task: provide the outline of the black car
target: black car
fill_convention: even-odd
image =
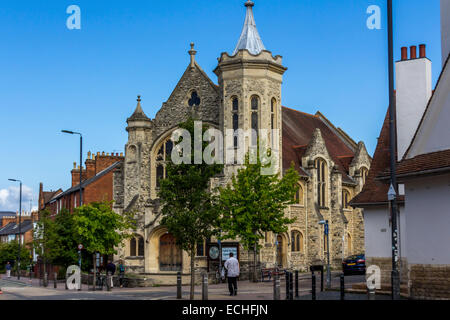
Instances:
[[[358,255],[353,255],[348,257],[344,260],[342,264],[343,270],[344,275],[353,274],[365,274],[366,269],[365,260],[365,256],[364,254],[360,254]]]

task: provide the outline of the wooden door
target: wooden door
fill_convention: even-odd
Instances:
[[[181,271],[182,263],[182,251],[176,245],[175,239],[172,234],[168,233],[160,237],[160,253],[159,251],[160,269],[162,271]]]

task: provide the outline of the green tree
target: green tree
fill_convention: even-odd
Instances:
[[[262,174],[262,168],[268,168],[269,164],[263,164],[259,157],[250,164],[248,153],[245,158],[245,167],[238,170],[237,176],[233,176],[230,184],[220,190],[219,206],[222,213],[220,223],[222,232],[221,239],[234,239],[238,238],[245,248],[254,252],[253,275],[253,280],[256,281],[257,270],[256,265],[256,258],[260,248],[259,241],[264,238],[264,232],[282,233],[287,231],[287,226],[296,220],[285,217],[284,211],[286,207],[294,202],[294,198],[298,188],[299,175],[292,164],[291,168],[287,170],[281,178],[279,173],[275,174]]]
[[[17,271],[17,264],[15,263],[17,260],[19,250],[19,246],[18,241],[15,240],[8,243],[0,243],[0,270],[4,271],[7,262],[9,261],[12,266],[13,264],[13,269]],[[30,265],[31,262],[30,251],[27,247],[21,246],[20,255],[21,265],[26,265],[24,266]]]
[[[52,262],[54,256],[52,248],[54,247],[53,242],[56,237],[54,234],[55,230],[55,225],[54,221],[50,217],[51,213],[47,210],[44,210],[39,213],[39,219],[37,222],[33,232],[33,240],[32,244],[34,248],[37,255],[42,259],[43,265],[44,270],[43,271],[45,275],[47,271],[46,268],[48,262]],[[44,283],[44,287],[48,284]]]
[[[194,299],[195,272],[194,267],[194,263],[196,248],[197,244],[214,235],[216,231],[215,227],[217,223],[218,213],[217,209],[214,205],[214,198],[209,189],[211,178],[223,171],[223,165],[215,163],[211,164],[206,164],[202,156],[201,164],[192,164],[186,163],[176,164],[169,160],[166,165],[167,174],[167,178],[161,181],[159,195],[161,201],[163,218],[161,222],[175,238],[178,246],[189,253],[191,261],[190,267],[191,275],[190,300]],[[194,120],[190,119],[178,126],[183,129],[190,133],[190,137],[194,137]],[[191,163],[194,163],[194,138],[189,141],[184,141],[184,143],[190,144],[190,152],[187,156]],[[205,149],[208,143],[202,140],[202,151]],[[202,125],[202,136],[208,128]],[[183,142],[182,139],[175,142],[177,146]]]
[[[78,258],[77,248],[78,242],[77,243],[74,215],[64,208],[55,218],[52,228],[52,232],[49,236],[49,243],[51,254],[52,263],[56,265],[67,267],[70,265],[77,264]]]
[[[121,245],[122,241],[130,237],[132,233],[128,232],[135,229],[135,222],[131,214],[124,213],[123,215],[115,213],[111,208],[111,202],[103,202],[99,203],[95,202],[76,208],[73,215],[74,223],[74,232],[76,241],[82,244],[87,252],[92,254],[93,258],[94,272],[94,284],[96,280],[95,275],[96,271],[95,254],[109,255],[117,253],[116,248]]]

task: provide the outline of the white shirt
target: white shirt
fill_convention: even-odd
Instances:
[[[227,270],[228,271],[227,276],[230,277],[238,277],[239,275],[240,270],[239,269],[239,263],[237,259],[233,257],[231,257],[225,262],[224,266]]]

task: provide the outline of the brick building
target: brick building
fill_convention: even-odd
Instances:
[[[89,151],[85,162],[85,166],[81,168],[82,180],[82,190],[83,204],[95,202],[109,201],[113,200],[113,171],[123,159],[123,154],[114,153],[108,154],[98,152],[95,156]],[[54,215],[58,214],[62,209],[66,209],[73,213],[73,209],[79,206],[79,193],[80,167],[75,162],[71,173],[71,187],[65,191],[60,190],[54,191],[44,191],[42,182],[40,185],[39,198],[39,210],[47,209]]]

